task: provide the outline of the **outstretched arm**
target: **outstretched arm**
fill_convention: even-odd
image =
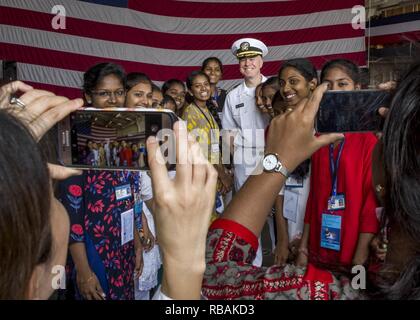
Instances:
[[[311,98],[303,100],[293,111],[289,110],[273,119],[270,125],[266,148],[266,153],[277,153],[280,160],[290,173],[302,162],[307,159],[316,151],[323,146],[334,142],[343,138],[343,134],[329,134],[316,137],[313,132],[315,119],[323,93],[327,90],[328,84],[321,84],[314,92]],[[239,223],[250,230],[257,236],[260,234],[271,206],[284,183],[286,178],[282,174],[262,172],[261,174],[250,176],[244,185],[235,196],[225,211],[223,217]]]

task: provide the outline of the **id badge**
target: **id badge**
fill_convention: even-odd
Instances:
[[[218,143],[214,143],[212,144],[211,145],[211,152],[214,153],[219,153],[219,145]]]
[[[341,231],[341,225],[342,217],[337,215],[333,215],[328,213],[322,213],[321,234],[321,241],[320,246],[323,248],[329,249],[337,251],[340,251]]]
[[[286,189],[284,193],[284,197],[283,214],[284,218],[285,218],[291,221],[296,222],[297,219],[298,201],[299,194],[295,191]]]
[[[303,188],[303,178],[298,178],[290,177],[286,180],[285,185],[285,187],[290,188]]]
[[[123,245],[134,239],[134,211],[135,210],[131,209],[127,211],[126,211],[121,214],[121,245]]]
[[[115,189],[116,200],[118,201],[123,200],[130,198],[131,198],[132,194],[131,193],[131,188],[130,184],[125,184],[127,185],[116,186]]]
[[[344,194],[338,194],[334,196],[331,196],[328,200],[328,210],[331,211],[340,210],[344,210],[345,208],[345,198]]]

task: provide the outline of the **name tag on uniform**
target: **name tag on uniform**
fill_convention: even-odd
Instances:
[[[290,190],[285,189],[284,196],[283,214],[284,218],[285,218],[295,223],[297,219],[298,201],[299,194],[297,192]]]
[[[129,209],[131,210],[126,211],[121,214],[121,245],[123,245],[134,239],[134,213],[133,209]]]
[[[341,210],[345,209],[345,198],[344,194],[338,194],[331,196],[328,200],[328,210],[332,211],[337,210]]]
[[[239,103],[241,104],[238,104],[234,107],[237,109],[243,107],[244,107],[244,103]]]
[[[116,200],[118,201],[126,199],[131,197],[131,189],[130,184],[125,184],[127,185],[116,186],[115,189]]]
[[[292,188],[303,188],[303,178],[298,178],[290,177],[286,180],[285,187]]]
[[[329,214],[330,213],[322,213],[321,236],[321,241],[320,246],[323,248],[335,250],[340,252],[341,228],[341,223],[342,219],[341,216]]]

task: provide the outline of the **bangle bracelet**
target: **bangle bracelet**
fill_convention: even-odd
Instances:
[[[94,278],[94,274],[92,273],[90,277],[85,281],[81,281],[81,284],[84,284],[89,282]]]

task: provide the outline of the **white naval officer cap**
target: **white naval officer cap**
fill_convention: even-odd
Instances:
[[[243,58],[244,57],[251,57],[255,56],[260,55],[263,57],[268,53],[268,49],[266,45],[261,41],[253,38],[243,38],[234,42],[231,48],[232,53],[239,59]]]

